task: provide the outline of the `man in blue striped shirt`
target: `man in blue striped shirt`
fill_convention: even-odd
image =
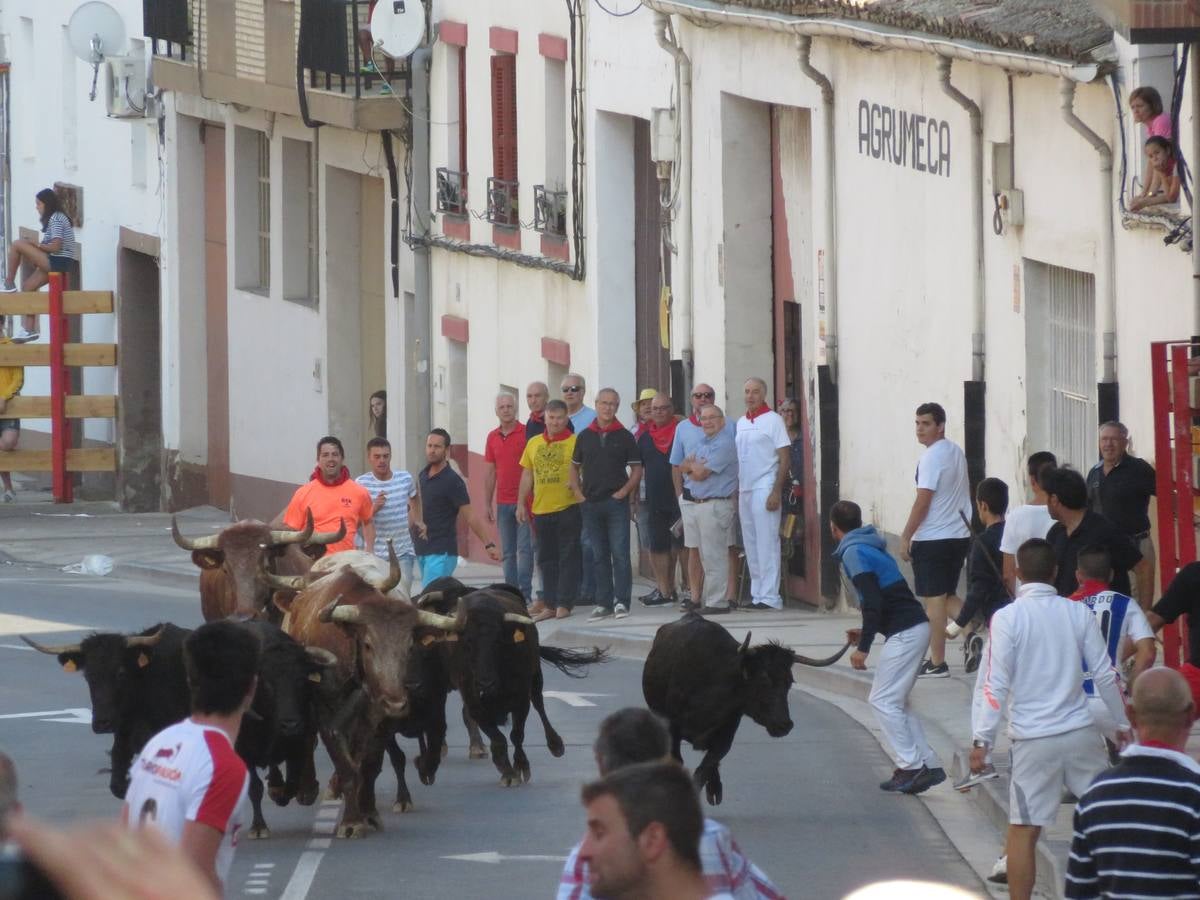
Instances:
[[[390,442],[386,438],[375,437],[367,443],[367,454],[370,471],[355,479],[371,496],[374,507],[375,542],[373,547],[365,548],[384,559],[388,559],[387,540],[391,540],[401,564],[402,576],[401,584],[406,592],[410,592],[415,560],[415,552],[410,530],[410,525],[424,536],[425,526],[422,520],[421,500],[413,477],[406,471],[393,472],[390,467],[392,452]]]

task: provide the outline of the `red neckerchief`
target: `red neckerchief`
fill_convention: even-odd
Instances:
[[[1164,749],[1179,752],[1176,748],[1164,742],[1150,739],[1140,740],[1137,742],[1140,746]]]
[[[564,427],[562,431],[558,435],[554,436],[551,435],[548,430],[542,433],[546,443],[550,444],[564,440],[572,436],[572,432],[568,428]]]
[[[530,420],[534,422],[540,423],[544,423],[544,409],[543,411],[533,412],[530,413]]]
[[[1081,583],[1078,588],[1068,599],[1077,601],[1100,593],[1110,589],[1110,585],[1106,582],[1099,580],[1093,580],[1089,579]]]
[[[633,432],[633,436],[636,441],[640,439],[641,435],[647,431],[649,425],[649,421],[639,421],[636,426],[635,430]]]
[[[749,421],[753,423],[755,419],[765,413],[770,411],[770,407],[764,403],[755,409],[748,411],[746,415]]]
[[[689,421],[698,428],[702,427],[697,415],[694,413],[688,417],[688,421]]]
[[[332,482],[326,482],[322,476],[320,468],[316,467],[310,477],[310,481],[320,481],[322,485],[332,487],[338,486],[349,480],[350,476],[349,469],[343,466],[337,478]]]
[[[658,426],[651,421],[648,425],[648,429],[655,447],[660,453],[666,454],[670,452],[674,438],[677,425],[677,421],[673,416],[669,422],[662,426]]]
[[[615,419],[606,427],[600,426],[598,419],[593,420],[588,427],[591,430],[601,434],[605,434],[620,430],[624,430],[624,427],[620,421]]]

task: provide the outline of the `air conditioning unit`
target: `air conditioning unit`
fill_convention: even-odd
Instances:
[[[105,99],[107,115],[116,118],[139,118],[144,116],[146,108],[146,62],[143,56],[113,56],[105,58],[104,63],[107,71]]]
[[[548,190],[543,186],[536,186],[535,191],[535,228],[544,232],[557,235],[566,235],[566,218],[567,196],[566,192]]]

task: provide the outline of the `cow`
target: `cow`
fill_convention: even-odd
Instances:
[[[450,642],[452,679],[462,694],[465,712],[489,738],[492,761],[500,774],[500,783],[508,788],[531,780],[531,766],[523,748],[525,724],[531,704],[540,717],[551,755],[561,757],[565,751],[563,741],[553,728],[545,712],[541,663],[543,659],[571,677],[584,677],[586,666],[608,660],[604,650],[581,651],[539,646],[537,630],[531,619],[514,610],[524,607],[521,598],[502,588],[485,588],[458,599],[453,628],[459,640]],[[510,716],[513,753],[510,761],[507,742],[499,729]],[[421,606],[435,606],[442,599],[432,594],[420,599]]]
[[[730,748],[743,715],[763,726],[771,737],[784,737],[793,727],[788,706],[788,693],[793,682],[792,665],[829,666],[841,658],[849,647],[849,642],[832,656],[818,660],[808,658],[775,641],[751,647],[749,631],[741,645],[722,626],[691,611],[678,620],[659,627],[643,667],[643,694],[649,708],[669,722],[674,757],[682,763],[680,748],[682,740],[707,753],[692,775],[698,790],[704,789],[709,805],[720,805],[724,793],[718,767]]]
[[[227,526],[218,534],[197,538],[185,538],[180,531],[176,519],[172,516],[172,536],[178,546],[192,553],[192,561],[201,569],[200,586],[202,615],[207,622],[235,615],[250,618],[275,615],[275,609],[270,603],[270,589],[259,578],[260,565],[279,573],[297,575],[307,572],[315,558],[323,555],[325,545],[344,539],[345,522],[337,532],[314,534],[311,511],[302,530],[275,530],[258,520],[243,520]]]
[[[329,683],[321,688],[316,706],[319,735],[333,762],[344,799],[343,812],[334,833],[341,838],[358,837],[381,825],[374,797],[374,780],[381,767],[384,740],[380,729],[386,719],[405,718],[410,708],[406,677],[414,630],[420,625],[440,631],[455,623],[449,618],[416,608],[410,603],[389,597],[347,567],[315,580],[292,598],[277,592],[275,602],[287,615],[286,631],[301,644],[329,651],[337,661],[326,670]]]
[[[22,635],[22,640],[34,649],[55,656],[66,672],[82,672],[88,685],[92,708],[92,731],[98,734],[113,734],[110,789],[115,797],[124,799],[129,783],[129,769],[134,759],[148,740],[160,730],[187,717],[191,711],[182,651],[184,640],[191,631],[168,623],[156,625],[137,634],[94,633],[75,645],[46,646]]]

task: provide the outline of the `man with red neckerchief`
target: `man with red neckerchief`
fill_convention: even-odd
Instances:
[[[662,606],[678,603],[675,587],[675,571],[679,541],[670,529],[681,517],[673,480],[670,454],[677,435],[677,422],[671,397],[660,391],[651,402],[651,418],[649,426],[638,439],[645,488],[646,534],[642,536],[648,543],[657,587],[649,594],[639,598],[645,607]]]
[[[789,467],[790,439],[783,419],[766,404],[767,386],[762,379],[753,376],[744,383],[744,395],[747,412],[738,422],[736,439],[739,474],[739,511],[747,564],[751,577],[752,610],[781,610],[780,581],[781,552],[779,535],[782,489]]]
[[[301,530],[305,527],[307,511],[311,509],[315,530],[337,532],[344,521],[346,530],[344,539],[326,547],[327,554],[354,549],[356,532],[361,528],[365,547],[374,547],[373,503],[369,492],[350,477],[349,471],[344,465],[344,447],[337,437],[327,435],[320,439],[317,446],[317,464],[308,482],[297,489],[287,507],[277,519],[291,529]]]

